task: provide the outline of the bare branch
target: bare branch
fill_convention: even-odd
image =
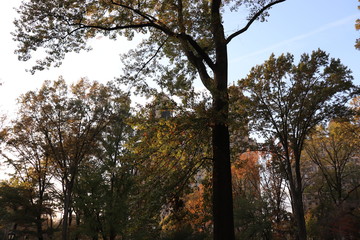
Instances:
[[[184,50],[187,57],[191,63],[195,66],[199,73],[201,81],[208,90],[213,93],[214,92],[214,88],[211,81],[211,78],[208,73],[205,65],[202,58],[195,56],[193,52],[189,50]]]
[[[202,58],[211,69],[214,70],[215,65],[209,56],[204,50],[203,48],[198,45],[198,44],[190,35],[186,34],[182,34],[182,35],[196,51]]]
[[[272,2],[266,5],[251,18],[244,28],[240,29],[239,31],[235,32],[228,37],[226,41],[227,44],[234,38],[248,30],[251,25],[256,21],[258,17],[260,17],[262,13],[263,13],[274,5],[283,2],[287,1],[285,0],[278,0],[273,2]]]
[[[159,20],[152,16],[148,14],[146,14],[142,12],[138,9],[136,9],[124,4],[118,3],[112,0],[111,3],[118,6],[122,7],[131,11],[135,13],[148,21],[152,24],[151,26],[156,28],[162,31],[166,34],[170,36],[174,36],[175,34],[170,29],[166,27],[167,26],[159,21]]]
[[[134,12],[135,13],[139,15],[145,19],[146,19],[151,22],[156,22],[157,20],[156,18],[148,14],[142,13],[139,9],[135,9],[127,5],[119,3],[116,3],[116,2],[112,0],[111,3],[117,6],[119,6]]]
[[[347,192],[346,196],[344,197],[340,203],[341,204],[344,202],[350,197],[351,193],[353,193],[355,191],[360,188],[360,184],[357,184],[359,185],[354,186],[351,190]]]
[[[110,31],[126,29],[134,29],[148,27],[154,27],[152,23],[143,23],[139,24],[129,25],[119,26],[109,27],[93,25],[77,24],[80,26],[68,33],[68,35],[71,35],[72,33],[77,31],[81,29],[85,29],[90,28],[102,30],[106,31]]]
[[[136,74],[134,78],[135,79],[137,79],[138,76],[143,69],[155,58],[169,38],[168,36],[164,41],[159,47],[156,51],[154,55],[145,63],[143,65],[140,69]]]

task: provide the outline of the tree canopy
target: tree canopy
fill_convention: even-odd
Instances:
[[[191,92],[182,103],[173,101],[164,92],[154,96],[154,101],[140,108],[130,110],[130,98],[112,83],[105,85],[83,79],[69,86],[61,78],[55,82],[46,81],[41,89],[28,92],[19,98],[20,107],[17,117],[10,126],[2,130],[7,150],[12,153],[5,156],[16,170],[12,182],[0,184],[0,229],[6,234],[12,229],[18,238],[35,236],[39,239],[50,237],[59,239],[59,224],[53,223],[54,211],[68,211],[60,220],[67,219],[71,239],[89,238],[94,239],[209,239],[213,233],[212,204],[211,200],[212,163],[211,126],[216,123],[210,120],[213,110],[206,94],[203,98]],[[304,194],[306,226],[311,237],[332,236],[358,236],[358,193],[359,115],[351,115],[348,121],[332,122],[331,128],[311,128],[305,135],[304,145],[323,171],[315,171],[316,177],[310,175],[314,166],[301,149],[301,157],[296,151],[299,142],[291,127],[299,127],[298,132],[307,130],[301,128],[312,117],[307,108],[320,107],[312,112],[321,123],[328,121],[330,116],[343,116],[349,112],[345,103],[354,87],[351,83],[350,71],[335,59],[329,59],[326,53],[318,49],[310,55],[304,54],[299,64],[294,64],[290,54],[278,57],[272,56],[264,65],[253,68],[261,72],[250,72],[258,78],[240,81],[241,85],[229,87],[229,117],[227,123],[232,134],[231,142],[232,158],[231,166],[234,203],[235,237],[251,239],[296,238],[297,229],[292,218],[298,215],[287,211],[286,186],[291,187],[293,209],[301,203],[301,194]],[[248,137],[252,126],[269,140],[264,144],[258,145]],[[306,197],[310,195],[320,204],[309,210]],[[352,102],[354,113],[360,108],[358,95]],[[55,179],[62,183],[60,187],[51,188]],[[313,104],[308,98],[314,101],[324,100],[326,104]],[[333,91],[332,87],[339,89],[338,83],[344,92]],[[305,188],[304,181],[311,182],[311,187]],[[331,163],[334,170],[327,168]]]
[[[223,45],[229,44],[233,38],[246,31],[255,20],[264,20],[270,7],[285,0],[272,0],[258,1],[238,0],[234,1],[226,0],[204,1],[165,0],[159,1],[114,1],[110,0],[92,1],[79,0],[75,1],[58,0],[54,1],[37,1],[33,0],[22,4],[18,11],[21,17],[15,21],[16,29],[14,36],[15,40],[19,42],[19,46],[16,52],[21,60],[28,60],[32,57],[32,53],[43,47],[46,51],[46,57],[38,61],[32,70],[40,70],[54,65],[58,67],[67,52],[73,51],[77,52],[91,49],[87,45],[87,40],[102,34],[114,39],[122,35],[130,39],[137,33],[146,34],[143,44],[153,46],[147,49],[148,53],[142,51],[139,55],[157,55],[169,58],[171,64],[186,57],[194,66],[181,71],[184,65],[183,61],[179,61],[178,65],[173,68],[181,73],[191,71],[195,68],[199,73],[204,84],[209,90],[214,89],[208,70],[215,70],[218,52],[215,51],[221,40]],[[248,22],[244,27],[220,39],[223,34],[222,17],[223,12],[229,10],[236,11],[244,7],[249,9]],[[138,62],[139,70],[144,70]],[[149,60],[145,58],[142,62]]]
[[[147,36],[139,47],[134,51],[129,53],[132,59],[127,58],[126,69],[123,82],[135,84],[138,89],[142,90],[148,88],[147,80],[152,77],[160,86],[169,88],[172,94],[177,87],[180,93],[190,90],[192,81],[197,75],[207,90],[211,93],[213,104],[213,113],[210,120],[212,129],[213,189],[214,239],[234,239],[230,160],[230,140],[227,122],[229,110],[228,89],[228,65],[227,46],[234,38],[248,30],[251,25],[257,20],[264,20],[271,7],[286,0],[260,0],[256,1],[246,0],[204,0],[200,1],[190,0],[134,1],[102,0],[98,1],[78,0],[68,0],[44,1],[32,0],[27,2],[23,2],[19,9],[20,18],[15,21],[16,28],[14,39],[20,43],[16,52],[21,60],[27,60],[31,58],[32,52],[42,48],[46,50],[46,57],[38,61],[32,70],[40,70],[52,66],[58,66],[67,53],[71,51],[79,52],[84,49],[88,49],[87,40],[102,34],[114,39],[121,34],[131,39],[136,33],[143,33]],[[238,11],[243,8],[250,10],[245,26],[226,36],[223,21],[223,15],[226,10]]]
[[[308,216],[307,221],[310,230],[309,235],[326,238],[338,236],[342,236],[358,238],[360,233],[357,229],[359,214],[359,203],[358,199],[360,186],[359,181],[359,174],[360,168],[358,163],[359,151],[359,125],[353,122],[347,121],[334,121],[330,122],[327,126],[319,125],[306,141],[304,157],[305,162],[303,172],[308,184],[304,190],[304,199],[305,207]]]
[[[329,58],[328,54],[319,49],[310,54],[303,54],[298,64],[294,64],[294,56],[290,54],[283,54],[277,58],[273,55],[261,65],[253,67],[247,77],[240,82],[249,93],[252,104],[252,119],[251,126],[263,135],[268,142],[268,148],[279,160],[289,185],[292,207],[297,225],[300,239],[306,239],[306,232],[302,199],[303,186],[301,168],[301,155],[306,138],[318,123],[342,116],[348,112],[346,104],[351,98],[351,94],[355,89],[352,80],[351,71],[337,59]]]
[[[52,82],[46,80],[40,90],[27,92],[19,98],[20,106],[18,117],[12,122],[13,126],[7,130],[7,146],[18,158],[14,160],[9,159],[19,172],[27,177],[36,187],[37,197],[41,206],[44,202],[45,194],[50,184],[50,177],[57,179],[61,184],[62,190],[63,216],[63,238],[68,237],[68,221],[71,216],[73,191],[81,166],[91,160],[99,146],[99,140],[114,118],[125,117],[123,112],[128,112],[130,101],[127,96],[110,84],[106,86],[95,82],[91,83],[84,78],[68,87],[63,78],[59,77],[59,80]],[[40,222],[42,212],[40,212],[38,217]]]

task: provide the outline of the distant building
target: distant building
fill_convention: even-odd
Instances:
[[[152,117],[159,119],[168,119],[172,117],[173,117],[174,109],[176,105],[176,103],[172,100],[165,94],[163,93],[161,93],[157,96],[156,96],[151,105],[152,105],[152,109],[151,116]]]

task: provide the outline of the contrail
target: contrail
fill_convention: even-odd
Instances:
[[[280,42],[270,46],[251,53],[242,56],[238,58],[233,59],[231,62],[235,62],[264,53],[270,51],[271,51],[284,45],[285,45],[305,39],[309,37],[325,31],[333,28],[347,24],[349,23],[347,22],[353,21],[355,25],[355,21],[358,17],[357,13],[356,15],[352,15],[342,19],[332,22],[312,31],[294,37]]]

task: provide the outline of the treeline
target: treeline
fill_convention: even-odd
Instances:
[[[84,79],[68,86],[62,77],[55,81],[46,81],[39,90],[30,91],[20,97],[17,117],[1,129],[2,155],[12,173],[9,179],[3,180],[0,187],[0,224],[3,240],[14,234],[16,238],[41,239],[211,239],[213,232],[212,199],[213,153],[211,132],[215,113],[207,96],[193,91],[183,93],[176,102],[168,94],[153,92],[153,98],[144,106],[131,107],[130,94],[123,91],[116,82],[102,84]],[[294,56],[286,53],[278,57],[272,56],[263,64],[253,68],[247,77],[228,89],[230,97],[228,125],[231,133],[232,179],[233,188],[235,232],[237,239],[295,239],[299,236],[317,239],[359,239],[360,210],[359,109],[358,89],[352,82],[351,72],[336,59],[331,59],[324,51],[318,50],[310,54],[303,54],[298,64],[294,64]],[[263,140],[260,144],[249,137],[254,132]]]

